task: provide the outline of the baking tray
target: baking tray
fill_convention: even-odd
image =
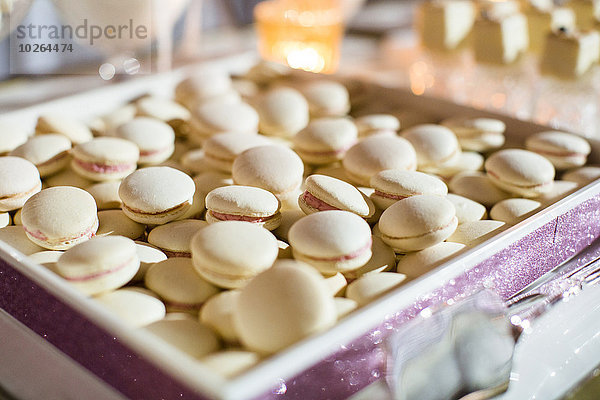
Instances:
[[[477,246],[466,251],[432,271],[351,314],[326,332],[305,339],[269,358],[236,378],[226,380],[200,365],[185,354],[166,346],[158,339],[144,331],[129,328],[91,299],[85,297],[46,269],[30,262],[20,253],[0,241],[0,332],[6,333],[0,341],[0,380],[7,390],[24,398],[50,398],[231,399],[344,399],[384,375],[384,355],[380,344],[389,333],[427,308],[444,302],[451,303],[485,288],[491,289],[504,298],[510,297],[587,246],[600,235],[600,185],[596,182],[582,188]],[[110,110],[122,103],[146,93],[169,95],[176,83],[186,74],[186,70],[178,70],[171,73],[129,81],[0,116],[18,121],[32,129],[37,116],[45,112],[69,112],[82,120]],[[379,87],[363,82],[353,82],[352,87],[365,95],[372,94],[382,102],[382,109],[426,110],[431,117],[438,119],[458,114],[490,116],[501,119],[507,124],[507,137],[514,142],[522,141],[525,135],[549,128],[486,112],[478,111],[444,101],[412,95],[409,91]],[[253,53],[210,62],[204,66],[226,69],[233,73],[241,72],[256,60]]]

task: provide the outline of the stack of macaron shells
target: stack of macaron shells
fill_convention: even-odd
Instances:
[[[527,145],[528,150],[502,149],[504,123],[463,116],[436,126],[432,110],[399,110],[366,101],[351,104],[359,119],[346,115],[349,106],[343,86],[329,80],[311,84],[278,67],[263,62],[242,78],[245,93],[238,93],[227,73],[201,71],[177,86],[174,100],[154,96],[137,99],[97,118],[87,126],[71,118],[46,115],[39,119],[36,136],[6,146],[13,155],[0,158],[0,227],[0,238],[55,272],[131,326],[143,327],[170,345],[231,376],[251,366],[263,357],[332,326],[338,319],[428,271],[563,196],[565,192],[600,177],[600,168],[587,166],[571,170],[581,162],[581,157],[560,158],[564,166],[544,152],[549,142],[558,152],[585,153],[581,140],[540,134],[544,146]],[[143,153],[173,146],[158,158],[143,160]],[[144,140],[146,130],[155,130],[160,139]],[[173,133],[174,121],[190,125]],[[569,170],[558,177],[564,181],[554,181],[555,171]]]

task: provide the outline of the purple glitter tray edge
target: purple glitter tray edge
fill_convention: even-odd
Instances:
[[[272,390],[259,397],[261,399],[344,399],[382,377],[384,372],[384,356],[380,343],[395,329],[418,314],[424,308],[465,297],[485,287],[492,288],[506,299],[592,243],[600,234],[600,195],[589,199],[554,219],[455,278],[433,292],[421,295],[410,307],[396,313],[384,322],[350,344],[342,346],[335,354],[324,359],[294,378],[277,382]],[[127,397],[150,399],[173,398],[206,399],[134,352],[102,328],[0,259],[0,307],[49,343]]]

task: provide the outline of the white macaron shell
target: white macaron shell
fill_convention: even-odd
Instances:
[[[478,221],[471,221],[461,224],[451,236],[446,240],[449,242],[455,242],[464,244],[468,246],[473,246],[480,243],[498,233],[498,230],[506,224],[504,222],[492,220],[482,220]]]
[[[337,82],[325,80],[318,80],[307,84],[300,89],[302,93],[308,101],[310,113],[312,117],[318,117],[341,116],[347,114],[350,108],[350,102],[348,90],[341,84]]]
[[[195,108],[193,115],[193,121],[195,125],[199,130],[201,135],[210,136],[219,133],[227,132],[252,133],[258,133],[258,128],[259,118],[257,113],[254,108],[247,104],[242,102],[206,102]]]
[[[181,105],[169,99],[155,96],[149,96],[143,98],[136,102],[137,111],[138,115],[154,118],[166,122],[177,120],[188,121],[191,117],[190,111]]]
[[[293,143],[296,150],[306,162],[318,164],[328,163],[343,158],[344,153],[357,141],[358,133],[356,128],[352,121],[346,118],[319,118],[311,121],[308,126],[293,137]]]
[[[282,146],[274,145],[260,146],[247,150],[237,157],[234,162],[232,172],[234,182],[239,185],[243,185],[259,187],[269,191],[276,195],[285,195],[299,188],[302,182],[304,169],[304,165],[298,155],[290,149]]]
[[[146,326],[144,330],[153,334],[164,341],[164,344],[177,349],[192,357],[199,359],[219,349],[220,347],[217,336],[213,333],[211,329],[202,324],[198,321],[191,319],[164,319]]]
[[[105,308],[112,312],[129,325],[135,327],[142,327],[165,318],[166,310],[164,305],[159,299],[141,292],[125,288],[103,294],[94,298],[98,302]]]
[[[178,206],[187,202],[190,202],[195,192],[195,185],[193,180],[185,173],[169,167],[148,167],[136,171],[124,179],[119,188],[119,195],[124,205],[132,209],[139,210],[145,213],[160,213]]]
[[[402,137],[408,140],[414,147],[417,155],[418,167],[421,171],[433,167],[442,167],[446,164],[453,162],[456,157],[460,154],[460,148],[455,134],[449,129],[440,125],[428,124],[423,124],[412,127],[402,133]]]
[[[259,129],[261,133],[272,136],[291,137],[301,130],[306,127],[309,121],[309,106],[307,101],[301,93],[294,89],[287,87],[276,87],[265,93],[258,102],[257,108],[260,118],[260,122]]]
[[[397,272],[404,274],[410,279],[415,279],[430,271],[453,256],[458,252],[465,248],[464,244],[452,242],[442,242],[428,248],[415,252],[406,254],[398,261],[397,268]]]
[[[171,253],[180,253],[189,257],[191,256],[191,239],[199,230],[204,228],[208,225],[206,221],[191,219],[175,221],[162,225],[158,226],[152,229],[148,235],[148,242],[151,244]]]
[[[39,117],[36,128],[36,133],[44,134],[51,133],[56,133],[64,135],[75,145],[86,142],[93,139],[92,131],[83,123],[75,119],[65,115],[57,114],[46,114]]]
[[[485,169],[492,182],[501,188],[520,195],[529,196],[536,196],[551,189],[551,184],[555,175],[555,170],[552,164],[545,158],[536,153],[530,151],[519,149],[508,149],[501,150],[491,155],[485,162]]]
[[[46,176],[56,172],[68,165],[68,152],[71,148],[71,142],[65,136],[57,134],[48,134],[35,136],[31,138],[25,143],[13,150],[10,155],[24,158],[36,165],[42,176]]]
[[[524,215],[540,207],[541,203],[535,200],[518,198],[504,200],[494,205],[490,211],[490,216],[492,219],[508,223],[513,223],[519,220]]]
[[[415,170],[417,165],[417,158],[415,150],[411,144],[405,139],[399,137],[380,134],[371,136],[361,141],[348,150],[343,160],[343,165],[350,178],[360,184],[368,186],[370,178],[377,173],[383,170],[392,169]]]
[[[274,353],[309,335],[325,330],[335,323],[337,317],[334,302],[323,279],[314,269],[298,261],[280,260],[270,269],[252,280],[241,292],[234,314],[234,322],[241,341],[248,348],[263,354]]]
[[[456,215],[459,224],[469,221],[473,221],[483,219],[487,215],[487,211],[485,206],[477,202],[465,197],[455,194],[448,194],[445,199],[449,200],[454,206],[456,211]]]
[[[257,134],[252,134],[232,132],[230,133],[224,133],[213,136],[206,141],[203,147],[206,163],[219,170],[230,173],[235,159],[238,155],[251,148],[272,143],[268,138]]]
[[[116,131],[116,135],[121,138],[128,140],[135,144],[140,149],[140,163],[159,163],[166,160],[172,154],[174,149],[175,135],[173,128],[164,122],[152,118],[144,117],[138,117],[120,126]]]

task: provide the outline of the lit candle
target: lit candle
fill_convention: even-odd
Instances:
[[[293,68],[318,73],[331,73],[335,71],[339,62],[340,45],[343,35],[343,18],[341,9],[337,0],[270,0],[258,4],[254,10],[259,38],[259,51],[266,60],[284,63]]]

